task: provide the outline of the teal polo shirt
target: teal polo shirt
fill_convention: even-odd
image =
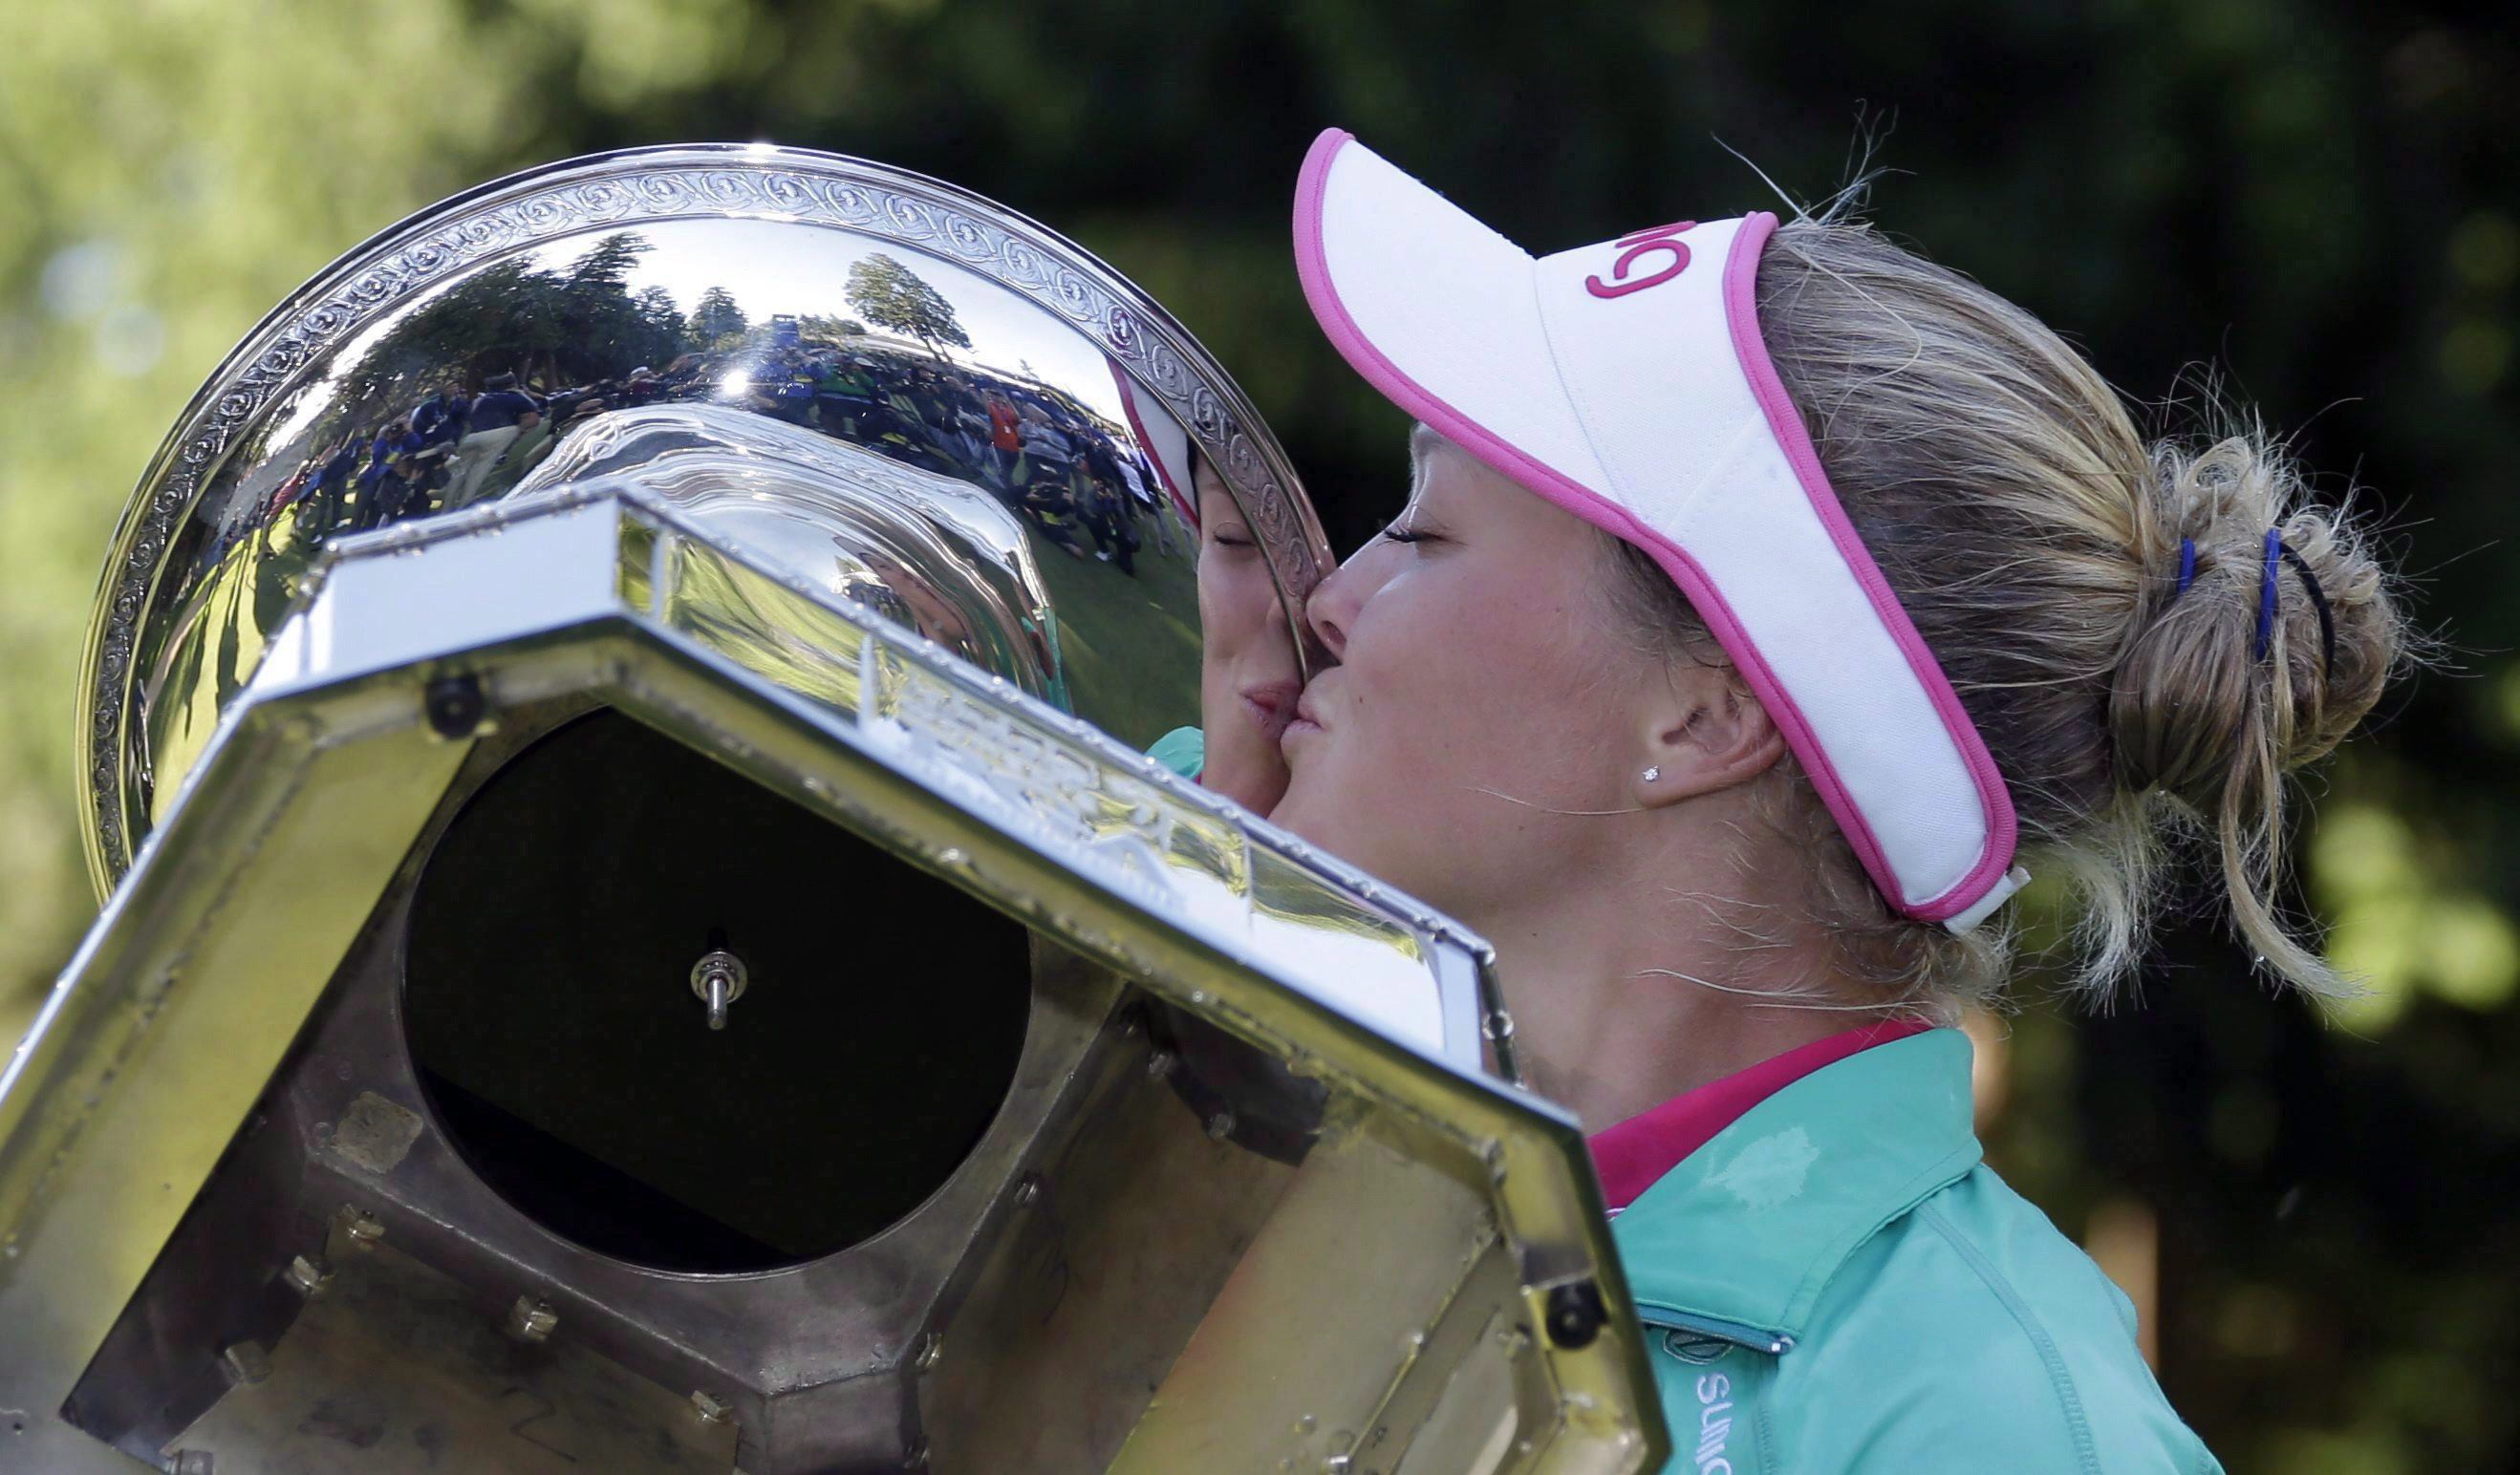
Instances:
[[[2172,1409],[2137,1348],[2134,1308],[2087,1256],[1985,1165],[1972,1130],[1971,1045],[1959,1030],[1941,1028],[1868,1048],[1791,1082],[1747,1110],[1644,1190],[1611,1225],[1677,1446],[1667,1470],[1683,1475],[1908,1475],[1912,1472],[2023,1475],[2219,1475],[2221,1465]]]

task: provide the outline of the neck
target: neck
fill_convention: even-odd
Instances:
[[[1703,907],[1679,894],[1667,877],[1689,872],[1656,865],[1631,867],[1626,883],[1602,886],[1597,871],[1581,888],[1553,889],[1489,912],[1476,922],[1498,951],[1500,976],[1527,1074],[1538,1092],[1576,1113],[1587,1133],[1600,1131],[1681,1094],[1821,1039],[1880,1018],[1874,1011],[1833,1007],[1849,999],[1818,945],[1732,949]]]

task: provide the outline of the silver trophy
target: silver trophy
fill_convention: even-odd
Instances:
[[[1658,1467],[1670,1447],[1576,1122],[1519,1089],[1486,947],[1153,759],[1215,704],[1223,618],[1305,657],[1292,610],[1329,557],[1286,460],[1231,381],[1169,316],[1070,242],[951,186],[864,161],[761,145],[607,154],[484,185],[361,246],[272,313],[211,378],[140,482],[107,562],[81,691],[86,846],[106,909],[0,1080],[0,1470],[45,1473],[1056,1471],[1612,1472]],[[1246,571],[1200,584],[1202,515],[1248,526]]]

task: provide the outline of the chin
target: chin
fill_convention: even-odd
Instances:
[[[1291,777],[1280,800],[1268,814],[1272,823],[1349,864],[1372,872],[1372,845],[1358,843],[1367,837],[1354,832],[1353,827],[1338,824],[1340,816],[1353,814],[1350,808],[1316,792],[1321,786],[1317,782],[1309,790],[1299,774]]]
[[[1274,825],[1300,838],[1319,844],[1326,843],[1312,832],[1312,827],[1305,822],[1301,804],[1293,799],[1290,792],[1264,815]]]
[[[1340,862],[1434,909],[1459,916],[1459,912],[1444,899],[1459,892],[1454,877],[1440,857],[1428,855],[1423,847],[1402,843],[1419,827],[1394,812],[1390,806],[1336,793],[1320,784],[1308,791],[1299,772],[1277,808],[1268,815],[1272,823]]]

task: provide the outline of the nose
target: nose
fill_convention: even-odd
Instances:
[[[1305,620],[1334,661],[1343,661],[1346,643],[1346,604],[1353,602],[1338,602],[1344,569],[1334,570],[1316,587],[1305,603]]]
[[[1384,579],[1377,572],[1376,552],[1384,547],[1381,538],[1372,539],[1318,584],[1305,602],[1305,620],[1334,661],[1344,661],[1349,635],[1364,604]]]

